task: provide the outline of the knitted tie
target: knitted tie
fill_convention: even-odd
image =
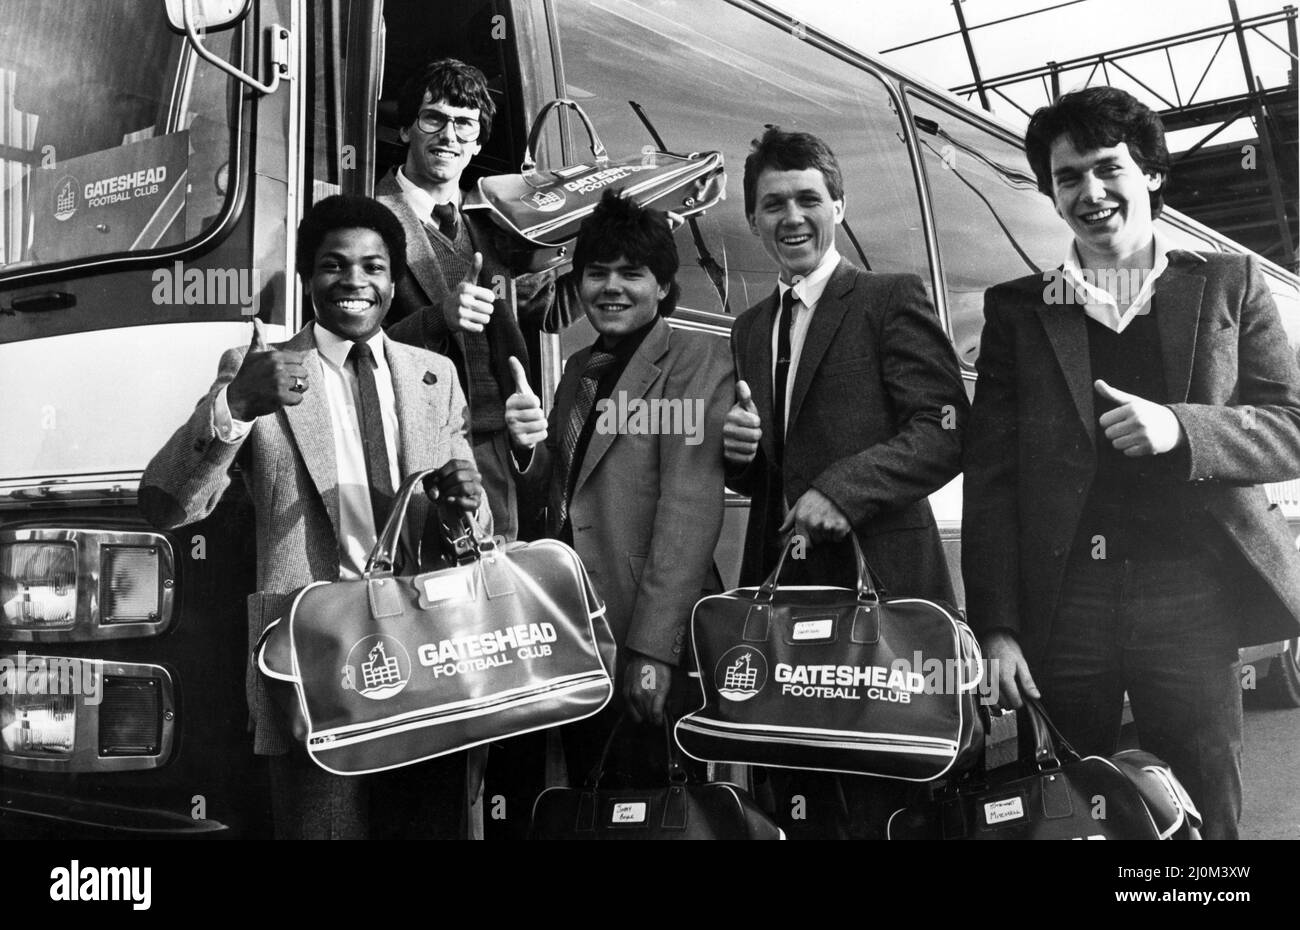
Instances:
[[[450,240],[454,242],[456,238],[459,220],[458,210],[451,202],[434,205],[432,212],[433,218],[440,231]]]
[[[572,469],[574,452],[587,420],[592,410],[599,382],[605,372],[617,361],[613,354],[593,349],[581,377],[559,446],[560,460],[560,474],[563,480],[558,516],[557,527],[563,527],[568,519],[569,498],[573,481]]]
[[[375,375],[376,362],[368,343],[354,343],[346,359],[355,372],[359,388],[360,402],[358,409],[359,422],[376,533],[381,532],[389,513],[394,495],[390,466]]]
[[[782,463],[786,413],[786,400],[788,377],[791,361],[791,332],[794,306],[796,299],[792,287],[785,290],[781,300],[781,308],[778,326],[778,346],[774,377],[775,422],[773,428],[778,468]]]

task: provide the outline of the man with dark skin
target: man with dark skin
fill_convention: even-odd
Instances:
[[[230,466],[239,463],[255,509],[258,591],[249,598],[249,649],[269,624],[286,613],[296,590],[315,581],[359,578],[391,506],[393,494],[406,474],[438,468],[426,485],[431,504],[418,496],[407,516],[416,529],[430,518],[452,525],[471,512],[491,526],[464,428],[465,400],[448,359],[388,340],[380,327],[392,301],[394,273],[401,273],[405,245],[401,226],[385,207],[367,198],[338,196],[316,203],[299,226],[298,270],[315,312],[315,319],[282,345],[267,346],[255,319],[252,344],[225,352],[214,385],[146,469],[140,489],[140,508],[155,526],[171,529],[203,519],[215,508],[230,482]],[[387,773],[349,778],[325,773],[295,744],[271,703],[254,664],[250,663],[247,685],[256,754],[269,756],[276,835],[281,838],[356,838],[403,835],[453,837],[465,835],[477,764],[461,753]],[[413,571],[416,556],[410,543],[399,557]]]

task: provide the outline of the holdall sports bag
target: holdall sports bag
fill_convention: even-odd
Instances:
[[[691,629],[705,705],[676,723],[675,736],[684,753],[701,760],[875,775],[909,781],[928,781],[972,765],[984,747],[976,692],[984,667],[979,647],[967,624],[948,606],[919,598],[882,596],[875,587],[857,539],[850,534],[857,555],[857,591],[833,587],[778,587],[778,579],[795,538],[788,539],[774,571],[759,588],[742,588],[700,599],[693,612]]]
[[[572,100],[561,98],[547,103],[537,115],[528,137],[520,174],[490,176],[479,179],[475,194],[466,201],[463,210],[487,210],[494,224],[506,233],[504,247],[507,261],[516,272],[538,271],[564,264],[582,220],[592,212],[606,189],[619,189],[638,204],[675,213],[683,218],[703,212],[725,196],[726,179],[721,152],[713,151],[684,155],[652,150],[627,158],[610,159],[588,115]],[[542,171],[537,168],[535,154],[546,117],[563,106],[577,113],[589,135],[591,161]]]
[[[891,839],[998,840],[1103,839],[1201,840],[1199,812],[1169,766],[1147,751],[1125,750],[1107,759],[1097,756],[1080,757],[1054,726],[1039,703],[1026,695],[1020,723],[1029,727],[1033,755],[985,773],[981,768],[934,792],[932,797],[895,812],[887,824],[887,836]]]
[[[600,757],[583,788],[549,788],[538,795],[533,807],[528,839],[541,840],[784,840],[784,833],[740,787],[726,783],[690,784],[674,748],[666,721],[664,731],[669,770],[669,785],[650,789],[602,790],[600,786],[614,737],[627,718],[625,713],[612,729]]]
[[[395,768],[515,735],[581,719],[598,712],[612,698],[615,645],[599,599],[576,552],[555,539],[499,546],[491,539],[469,538],[459,549],[465,561],[453,567],[402,577],[393,575],[393,561],[411,495],[432,469],[406,478],[360,580],[311,583],[295,594],[289,614],[268,626],[256,650],[259,668],[282,693],[293,686],[287,702],[294,732],[318,766],[335,774],[355,775]]]

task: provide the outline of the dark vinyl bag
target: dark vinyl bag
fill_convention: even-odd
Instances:
[[[1117,839],[1200,840],[1201,815],[1168,765],[1147,751],[1124,750],[1106,759],[1098,756],[1081,757],[1059,733],[1038,701],[1026,696],[1020,724],[1029,728],[1030,739],[1020,741],[1033,755],[985,773],[981,768],[933,792],[930,798],[894,812],[887,826],[888,839],[971,840]]]
[[[705,706],[678,721],[674,734],[684,753],[699,760],[864,774],[917,782],[929,781],[973,765],[983,748],[983,730],[976,707],[983,663],[978,644],[964,621],[948,606],[920,598],[884,596],[875,586],[856,537],[851,536],[857,557],[857,591],[835,587],[778,587],[778,579],[795,538],[788,539],[774,571],[759,588],[742,588],[700,599],[693,612],[691,630]]]
[[[669,784],[658,788],[609,790],[601,788],[610,749],[619,728],[625,724],[626,714],[613,727],[599,759],[583,788],[548,788],[535,800],[528,839],[542,840],[782,840],[785,835],[742,789],[729,783],[690,784],[674,748],[667,724],[664,732],[669,768]]]
[[[464,210],[484,210],[503,234],[496,242],[515,273],[539,271],[560,266],[571,258],[570,250],[582,220],[592,212],[606,189],[620,189],[638,204],[675,213],[684,218],[703,212],[725,196],[726,179],[721,152],[713,151],[683,155],[650,149],[631,157],[610,159],[589,117],[575,101],[562,98],[547,103],[538,114],[529,134],[520,173],[481,177],[473,196],[467,200]],[[562,107],[572,108],[583,124],[589,137],[591,160],[541,171],[536,164],[536,150],[547,116]]]
[[[555,539],[502,546],[469,532],[459,565],[409,576],[394,576],[393,559],[412,494],[434,470],[413,474],[403,482],[361,579],[313,583],[295,593],[289,613],[268,626],[256,648],[256,662],[290,718],[290,726],[319,767],[336,774],[355,775],[395,768],[511,736],[582,719],[600,711],[612,696],[615,647],[601,603],[576,552]]]

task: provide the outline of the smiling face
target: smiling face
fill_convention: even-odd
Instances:
[[[339,228],[326,234],[315,255],[309,287],[318,324],[340,337],[354,341],[366,341],[378,331],[391,303],[393,287],[388,249],[379,233],[367,228]]]
[[[795,275],[806,275],[815,269],[834,242],[835,228],[843,221],[845,201],[832,199],[821,170],[814,168],[799,170],[764,170],[758,177],[755,188],[755,212],[748,217],[751,231],[761,239],[764,249],[779,266],[782,280],[788,284]]]
[[[580,283],[580,295],[584,310],[592,326],[609,341],[614,342],[650,323],[657,316],[659,303],[668,293],[668,285],[660,285],[649,268],[643,265],[634,265],[620,257],[608,262],[593,261],[585,266]]]
[[[1153,224],[1149,194],[1161,186],[1160,176],[1144,174],[1133,158],[1126,143],[1080,153],[1068,135],[1062,135],[1053,141],[1050,151],[1053,197],[1057,212],[1071,228],[1082,260],[1088,267],[1124,267],[1136,257],[1144,255],[1153,238]]]
[[[426,90],[419,113],[434,111],[442,118],[450,117],[442,129],[435,133],[426,133],[419,128],[418,119],[400,132],[401,140],[409,144],[407,158],[403,171],[407,178],[422,188],[439,187],[446,185],[458,186],[461,175],[471,160],[481,149],[481,141],[463,142],[456,137],[454,123],[456,118],[480,120],[480,108],[457,107],[445,100],[431,101]]]

